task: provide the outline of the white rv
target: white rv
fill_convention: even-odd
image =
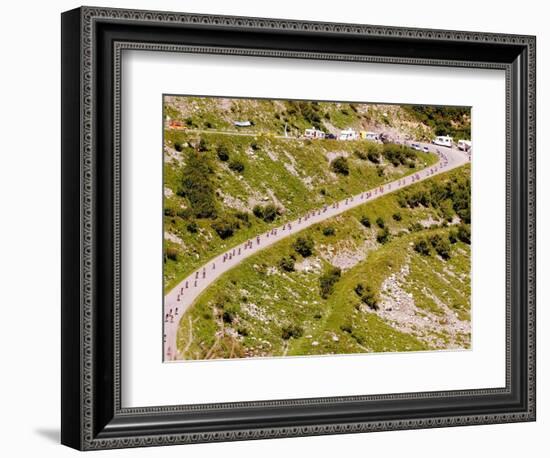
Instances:
[[[306,138],[313,139],[324,139],[325,137],[325,132],[322,131],[313,127],[314,128],[311,128],[305,129],[304,135]]]
[[[345,140],[343,141],[350,140],[357,140],[359,135],[356,131],[350,128],[349,128],[342,131],[341,132],[338,138],[340,140]]]
[[[472,142],[468,140],[459,140],[457,144],[458,148],[463,151],[468,152],[470,151],[472,146]]]
[[[436,145],[448,147],[452,147],[452,137],[448,136],[438,136],[431,142]]]

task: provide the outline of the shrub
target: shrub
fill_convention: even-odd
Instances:
[[[177,261],[178,260],[178,256],[179,254],[177,248],[171,247],[167,247],[165,251],[165,255],[166,259],[169,259],[173,261]]]
[[[369,217],[367,216],[362,216],[360,220],[361,223],[364,227],[369,228],[371,227],[371,223]]]
[[[420,223],[416,222],[412,223],[411,224],[408,229],[409,229],[410,232],[418,232],[424,229],[424,228]]]
[[[323,228],[323,235],[327,236],[331,236],[335,234],[335,230],[334,227],[330,226],[328,226]]]
[[[377,233],[377,234],[376,238],[378,243],[384,244],[389,241],[390,235],[388,228],[383,228],[385,229],[380,229]]]
[[[352,328],[352,324],[349,322],[347,322],[340,325],[340,330],[346,333],[351,334],[353,329]]]
[[[213,170],[206,155],[191,151],[187,158],[183,171],[182,190],[189,201],[191,210],[196,218],[215,218],[217,214],[217,210],[215,188],[211,176]]]
[[[255,205],[253,208],[253,214],[257,217],[264,220],[266,222],[273,222],[277,217],[280,213],[280,210],[273,204],[268,204],[265,206]]]
[[[238,220],[234,218],[228,217],[223,217],[225,218],[220,218],[213,222],[211,226],[220,237],[221,239],[225,239],[232,236],[236,230],[240,227]]]
[[[438,234],[430,236],[429,240],[431,244],[437,253],[444,259],[449,259],[451,254],[450,251],[451,249],[449,240],[444,238]]]
[[[235,317],[235,312],[231,310],[224,310],[222,317],[224,323],[230,324],[234,321]]]
[[[295,258],[291,256],[283,256],[279,261],[279,267],[283,270],[287,272],[291,272],[295,270]]]
[[[240,211],[236,211],[234,215],[235,217],[244,223],[248,228],[250,225],[250,215],[248,212]]]
[[[176,216],[176,211],[174,208],[170,207],[166,207],[165,209],[164,207],[164,214],[165,216],[169,216],[171,217]]]
[[[367,160],[368,158],[368,153],[365,152],[360,150],[355,150],[354,153],[359,159],[363,160]]]
[[[321,297],[325,299],[329,297],[332,293],[334,289],[334,286],[341,276],[341,269],[336,267],[332,267],[319,278],[320,289],[320,293]]]
[[[177,216],[182,219],[187,219],[191,217],[192,217],[192,211],[188,208],[181,208],[177,210]]]
[[[369,285],[366,286],[362,283],[358,283],[354,290],[356,294],[360,297],[361,301],[365,304],[370,308],[374,310],[378,310],[378,299],[376,294],[373,288]]]
[[[224,162],[229,160],[229,153],[227,147],[224,145],[219,145],[217,148],[217,155],[218,159]]]
[[[471,242],[471,230],[469,225],[461,224],[458,228],[457,236],[459,240],[465,243],[470,244]]]
[[[400,212],[397,212],[393,214],[392,217],[395,221],[400,221],[402,220],[402,216]]]
[[[376,295],[373,289],[369,286],[367,286],[365,291],[361,297],[362,302],[364,303],[370,308],[374,310],[378,310],[379,306],[378,305],[378,300]]]
[[[201,152],[205,152],[209,150],[209,146],[207,142],[204,138],[201,138],[199,142],[198,149]]]
[[[233,160],[231,160],[228,165],[230,169],[236,172],[241,173],[244,171],[245,167],[244,163],[241,161],[237,159]]]
[[[379,164],[380,162],[380,156],[379,152],[375,151],[369,151],[367,155],[369,161],[375,164]]]
[[[354,289],[355,293],[359,296],[361,297],[365,290],[365,287],[363,283],[358,283]]]
[[[294,241],[293,247],[296,252],[304,257],[308,257],[312,255],[314,247],[314,243],[313,239],[309,236],[300,236]]]
[[[196,233],[198,230],[198,226],[196,222],[194,221],[192,221],[188,223],[186,227],[187,231],[191,233]]]
[[[383,229],[385,226],[385,222],[383,218],[382,217],[378,217],[376,220],[376,222],[377,226]]]
[[[429,256],[431,251],[430,246],[426,239],[422,238],[416,241],[414,245],[414,250],[424,256]]]
[[[281,335],[284,340],[288,340],[291,338],[298,338],[302,336],[303,334],[303,328],[297,325],[293,324],[292,325],[288,325],[283,327],[281,331]]]
[[[341,156],[336,158],[331,162],[331,168],[333,172],[343,175],[349,175],[349,165],[346,157]]]
[[[260,147],[256,142],[252,142],[250,146],[251,146],[252,150],[256,151],[260,149]]]
[[[458,240],[458,231],[454,229],[451,229],[449,232],[448,238],[450,243],[453,244],[455,244]]]

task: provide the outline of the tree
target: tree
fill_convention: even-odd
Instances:
[[[177,152],[179,152],[183,151],[183,144],[180,142],[175,142],[174,147]]]
[[[379,225],[377,226],[383,229],[385,226],[385,222],[383,218],[382,217],[378,217],[376,220],[376,224]]]
[[[293,247],[296,252],[304,257],[308,257],[312,255],[314,247],[314,243],[313,239],[309,236],[300,236],[294,241]]]
[[[402,220],[402,216],[400,212],[397,212],[393,214],[392,217],[395,221],[400,221]]]
[[[334,172],[345,176],[349,175],[349,166],[347,158],[343,157],[344,156],[340,156],[336,158],[331,162],[331,168]]]

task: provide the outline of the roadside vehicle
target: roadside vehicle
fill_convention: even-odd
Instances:
[[[436,145],[448,147],[452,147],[452,137],[448,136],[438,136],[431,142]]]
[[[411,143],[411,148],[413,148],[415,150],[420,151],[421,149],[420,145],[417,143]]]
[[[359,136],[357,132],[353,129],[349,128],[342,131],[341,132],[338,138],[339,140],[348,141],[353,140],[357,140]]]
[[[423,152],[427,153],[429,152],[429,148],[427,146],[423,146],[422,149]]]
[[[328,134],[324,137],[327,139],[337,139],[336,135],[331,133]]]
[[[458,149],[462,150],[463,151],[469,152],[471,149],[472,144],[471,141],[462,139],[457,142]]]
[[[304,135],[306,138],[313,139],[321,139],[325,138],[325,132],[322,131],[313,127],[311,128],[305,129]]]
[[[360,131],[360,138],[364,140],[367,140],[376,142],[380,141],[380,137],[378,133],[367,131]]]
[[[233,124],[236,127],[248,127],[252,126],[252,125],[251,121],[234,121]]]

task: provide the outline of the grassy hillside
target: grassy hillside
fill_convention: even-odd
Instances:
[[[470,242],[469,237],[470,187],[470,166],[466,165],[456,170],[430,179],[356,208],[311,227],[252,256],[224,275],[202,294],[183,317],[179,328],[177,344],[185,359],[192,359],[395,351],[411,351],[441,348],[470,348]]]
[[[265,135],[252,136],[226,135],[209,132],[193,133],[185,131],[165,130],[164,171],[165,290],[168,291],[187,275],[211,258],[263,231],[298,217],[308,211],[414,172],[436,162],[436,156],[393,145],[381,145],[365,141],[354,141],[283,139]]]
[[[466,107],[438,107],[418,105],[398,105],[320,102],[250,99],[235,99],[200,97],[166,96],[165,101],[165,115],[174,120],[182,122],[187,129],[209,129],[255,133],[269,133],[273,135],[284,135],[285,129],[289,135],[296,136],[303,134],[305,128],[314,126],[328,133],[336,133],[341,129],[349,127],[387,132],[390,136],[402,139],[407,136],[413,139],[429,141],[436,135],[450,134],[462,138],[469,138],[470,122],[470,110]],[[254,125],[244,128],[235,128],[233,121],[251,121]]]

